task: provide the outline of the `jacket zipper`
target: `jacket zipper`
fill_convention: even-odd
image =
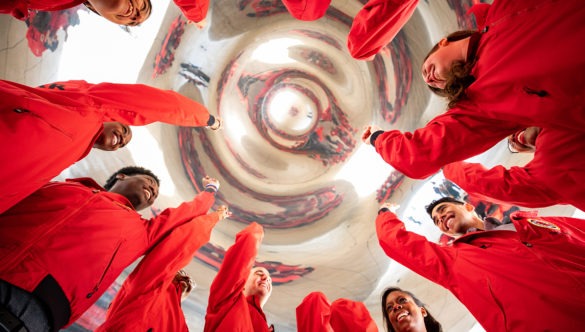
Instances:
[[[44,122],[45,123],[55,130],[61,133],[70,139],[72,139],[71,135],[65,132],[60,128],[54,125],[50,122],[45,119],[45,118],[34,112],[26,109],[20,108],[15,108],[13,111],[20,114],[29,114]]]
[[[112,264],[115,257],[116,257],[117,253],[120,248],[122,244],[123,243],[119,243],[116,248],[114,252],[104,270],[97,283],[94,287],[91,292],[89,292],[86,296],[87,299],[91,298],[98,290],[107,272]]]

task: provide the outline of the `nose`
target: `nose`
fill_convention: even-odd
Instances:
[[[397,311],[403,308],[404,307],[400,304],[398,304],[393,307],[393,311]]]

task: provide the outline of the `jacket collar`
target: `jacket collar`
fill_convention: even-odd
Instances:
[[[136,211],[128,199],[122,195],[116,193],[108,192],[93,179],[91,178],[85,177],[83,178],[66,179],[66,183],[75,183],[91,189],[96,193],[99,192],[107,196],[119,205],[129,209],[129,210]]]

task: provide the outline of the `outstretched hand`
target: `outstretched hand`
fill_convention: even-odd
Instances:
[[[209,176],[205,176],[202,180],[203,187],[208,188],[206,187],[211,186],[215,187],[216,190],[218,190],[220,186],[220,184],[218,180]]]
[[[223,205],[222,205],[218,207],[218,208],[215,212],[219,214],[219,219],[220,221],[225,219],[231,216],[232,214],[229,210],[227,206]]]
[[[383,203],[380,209],[385,208],[386,208],[393,213],[396,213],[397,211],[400,207],[401,206],[397,204],[392,202],[387,202]]]
[[[369,145],[371,144],[370,139],[371,135],[375,132],[380,130],[382,129],[374,125],[370,125],[368,126],[367,126],[362,134],[362,138],[361,136],[363,142]]]

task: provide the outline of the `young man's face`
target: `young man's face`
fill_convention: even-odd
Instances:
[[[149,0],[88,0],[89,6],[91,8],[104,18],[116,24],[133,26],[144,22],[150,15],[152,8]]]
[[[451,202],[444,202],[434,207],[431,215],[434,223],[442,232],[450,236],[459,236],[465,234],[469,228],[473,227],[475,223],[474,207],[469,204],[459,204]]]
[[[148,207],[152,205],[158,196],[159,187],[156,181],[153,177],[147,175],[141,174],[128,176],[123,174],[118,174],[118,179],[114,185],[109,191],[123,195],[131,202],[134,208],[138,211]]]
[[[101,150],[110,151],[114,151],[125,146],[132,138],[132,132],[129,126],[126,125],[119,122],[105,122],[103,125],[104,129],[103,131],[96,141],[93,147]]]
[[[266,298],[271,295],[272,287],[272,281],[269,272],[265,268],[257,267],[252,269],[248,278],[245,285],[246,295],[254,295],[258,296],[262,298]]]
[[[414,300],[409,294],[399,291],[394,291],[387,295],[385,306],[385,313],[386,317],[391,324],[395,331],[426,331],[425,327],[424,318],[427,314],[426,309],[417,305]]]

